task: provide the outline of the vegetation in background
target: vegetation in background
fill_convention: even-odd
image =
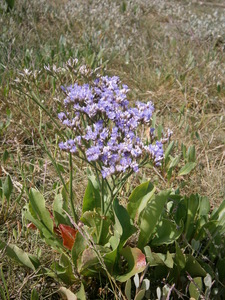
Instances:
[[[5,2],[1,4],[0,25],[2,29],[0,40],[0,93],[1,101],[0,140],[1,144],[0,191],[1,288],[0,292],[2,299],[59,299],[59,287],[62,294],[69,293],[62,285],[76,294],[87,268],[99,276],[89,281],[85,280],[92,289],[82,285],[77,297],[83,300],[85,288],[87,297],[98,297],[105,300],[113,296],[111,289],[129,299],[149,299],[164,299],[188,298],[222,299],[224,292],[224,152],[225,137],[224,132],[224,9],[219,0],[214,6],[183,2],[147,1],[75,1],[23,1],[17,0],[9,11]],[[91,183],[93,179],[85,163],[74,157],[73,162],[74,173],[71,178],[71,162],[57,147],[66,132],[58,122],[57,115],[62,109],[63,92],[59,88],[81,80],[78,68],[84,64],[103,75],[117,75],[131,90],[128,96],[131,103],[137,99],[152,100],[155,105],[155,114],[152,119],[158,139],[169,127],[173,132],[173,139],[165,147],[165,157],[160,169],[147,165],[137,174],[128,179],[114,205],[104,243],[98,239],[100,220],[98,208],[89,205],[89,212],[84,209],[88,193],[101,193],[99,186]],[[91,261],[81,260],[77,275],[76,255],[82,257],[84,249],[70,252],[63,242],[69,230],[69,245],[73,245],[76,228],[70,218],[73,213],[66,214],[64,205],[71,202],[71,194],[76,207],[76,213],[83,223],[88,236],[85,240],[94,253]],[[116,233],[125,260],[110,263],[105,258],[110,252],[103,255],[104,251],[117,249],[114,242],[103,248]],[[138,253],[128,249],[139,249],[145,257],[146,268],[140,275],[130,259]],[[25,270],[7,258],[5,254],[26,266]],[[93,224],[88,223],[85,213],[95,215]],[[124,226],[121,214],[126,216],[131,227]],[[26,219],[31,219],[39,231],[32,231],[32,226]],[[78,243],[84,243],[78,233],[74,246]],[[150,133],[143,130],[139,133],[148,139]],[[74,66],[71,58],[77,58],[80,65]],[[110,268],[115,271],[109,277],[105,276]],[[124,284],[119,278],[128,274]],[[139,229],[136,233],[129,230],[133,226]],[[145,220],[152,220],[147,229]],[[62,253],[52,252],[51,247]],[[45,229],[51,227],[50,233]]]

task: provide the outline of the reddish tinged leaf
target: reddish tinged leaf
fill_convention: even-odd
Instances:
[[[28,223],[30,224],[27,224],[27,228],[29,229],[33,229],[34,230],[38,228],[32,223]]]
[[[70,250],[72,249],[75,239],[77,231],[73,228],[69,226],[64,224],[60,224],[59,226],[60,232],[61,230],[61,235],[63,239],[63,245]]]
[[[53,229],[56,234],[61,237],[62,236],[61,233],[60,229],[55,226],[54,227]]]
[[[128,269],[126,274],[121,275],[117,277],[117,280],[121,282],[126,282],[126,281],[137,273],[143,272],[146,267],[146,260],[145,256],[140,249],[136,248],[132,248],[128,246],[121,250],[121,255],[127,260],[128,264]]]

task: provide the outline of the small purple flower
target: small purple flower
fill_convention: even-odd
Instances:
[[[96,161],[98,160],[101,153],[100,149],[98,148],[100,147],[94,146],[92,147],[87,149],[86,151],[86,155],[89,162],[92,161]]]
[[[67,148],[63,142],[60,142],[59,144],[59,148],[62,150],[67,150]]]
[[[102,131],[101,133],[100,131],[100,139],[103,141],[108,137],[109,133],[108,129],[106,128],[105,127]]]
[[[77,147],[75,145],[71,147],[70,152],[72,153],[76,153],[77,151]]]
[[[102,173],[103,178],[105,178],[114,174],[115,172],[116,171],[114,166],[106,167],[103,166],[102,169],[101,173]]]
[[[60,112],[58,115],[58,117],[61,121],[65,119],[66,118],[66,114],[64,112]]]
[[[131,165],[131,167],[136,174],[139,170],[139,167],[137,162],[134,161]]]

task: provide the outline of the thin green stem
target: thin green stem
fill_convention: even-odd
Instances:
[[[101,216],[100,227],[98,239],[98,244],[100,244],[101,240],[103,227],[104,217],[105,213],[104,215],[104,193],[105,195],[104,190],[104,178],[102,178],[101,189]]]
[[[125,184],[127,179],[133,174],[133,170],[130,171],[130,172],[121,179],[121,183],[120,183],[118,188],[116,190],[111,196],[111,198],[107,206],[105,211],[104,216],[106,216],[109,209],[112,204],[118,193],[124,185]]]
[[[73,200],[73,191],[72,187],[73,177],[73,168],[72,155],[73,154],[69,153],[69,165],[70,177],[69,194],[70,203],[72,211],[73,217],[75,222],[77,223],[78,219],[77,213],[76,213]]]

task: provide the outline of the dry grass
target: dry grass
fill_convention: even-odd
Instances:
[[[225,99],[224,74],[225,66],[223,26],[222,22],[225,17],[224,9],[215,5],[199,5],[195,2],[178,1],[152,1],[151,6],[147,0],[125,1],[128,5],[123,6],[120,1],[85,1],[43,1],[26,1],[18,0],[14,11],[0,16],[0,26],[3,30],[0,39],[0,99],[1,123],[7,120],[6,111],[10,109],[12,116],[10,127],[0,130],[1,158],[5,149],[11,154],[8,161],[0,167],[1,178],[10,173],[15,184],[14,197],[19,193],[22,184],[21,171],[18,161],[19,156],[25,172],[27,185],[37,187],[43,190],[50,206],[53,198],[52,186],[60,181],[40,142],[40,138],[27,115],[27,103],[11,87],[11,83],[17,76],[17,71],[25,68],[40,69],[45,63],[61,65],[71,56],[77,55],[79,59],[83,60],[90,64],[94,54],[93,66],[107,61],[107,74],[119,75],[124,83],[128,84],[131,90],[130,99],[152,99],[155,105],[158,117],[158,123],[162,123],[165,128],[170,128],[174,131],[173,139],[178,142],[175,151],[179,152],[181,143],[196,146],[198,166],[188,178],[176,178],[169,184],[175,189],[179,187],[189,194],[197,192],[210,198],[212,206],[216,206],[223,201],[225,194]],[[30,299],[30,293],[33,287],[37,289],[41,299],[58,299],[56,294],[51,294],[58,289],[56,283],[31,272],[27,273],[7,259],[2,252],[0,265],[3,269],[10,294],[10,299]],[[13,204],[10,210],[11,215],[0,226],[0,239],[16,243],[24,249],[35,253],[41,249],[46,265],[50,263],[52,254],[37,238],[36,234],[30,235],[21,216],[21,209],[27,201],[25,193],[13,212]],[[44,136],[49,147],[65,170],[64,177],[68,179],[66,158],[57,149],[55,132],[49,119],[44,115],[30,102],[30,109],[37,124],[42,120]],[[39,83],[40,96],[46,105],[51,108],[53,114],[57,114],[59,91],[55,91],[50,77],[42,77]],[[74,181],[74,189],[78,207],[81,202],[86,182],[86,167],[78,165]],[[156,182],[161,179],[156,176],[147,172],[147,176]],[[217,17],[217,23],[212,23]],[[69,77],[64,79],[69,83]],[[159,182],[159,186],[166,184]]]

